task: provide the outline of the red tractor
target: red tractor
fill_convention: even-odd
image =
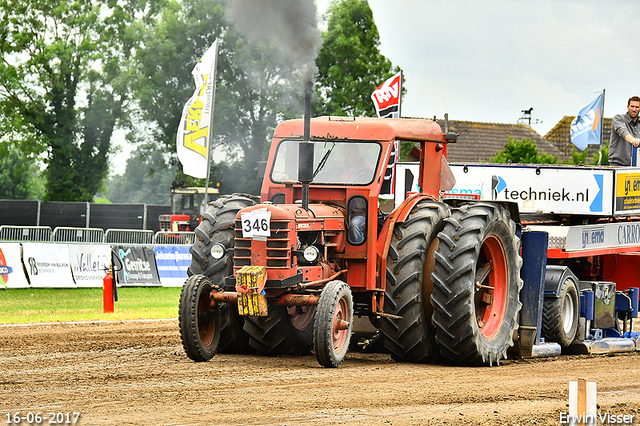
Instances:
[[[472,202],[455,209],[442,201],[442,193],[452,187],[452,177],[446,161],[447,143],[455,142],[457,135],[443,132],[438,122],[424,119],[388,119],[324,117],[283,122],[275,131],[259,200],[244,194],[224,196],[211,203],[196,231],[196,241],[191,250],[192,262],[180,298],[179,319],[182,342],[187,355],[195,361],[208,361],[218,352],[246,353],[255,351],[267,355],[315,353],[318,362],[325,367],[339,367],[348,351],[355,318],[368,318],[384,337],[384,345],[396,361],[433,362],[441,357],[462,365],[492,365],[505,357],[518,325],[520,278],[520,240],[508,209],[496,203]],[[387,215],[379,209],[381,190],[394,145],[398,140],[420,143],[419,193],[411,196]]]
[[[204,208],[205,188],[199,187],[188,187],[186,188],[175,188],[171,190],[171,206],[172,214],[164,214],[159,216],[160,230],[164,232],[189,232],[194,230],[197,226]],[[209,197],[218,195],[220,191],[216,188],[208,188]]]

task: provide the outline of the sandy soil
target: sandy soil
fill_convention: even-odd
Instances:
[[[568,411],[568,382],[580,378],[597,382],[599,413],[634,415],[635,424],[640,424],[640,353],[612,356],[564,356],[541,360],[507,360],[498,367],[474,368],[396,363],[386,354],[349,353],[339,369],[326,369],[319,366],[313,356],[272,358],[257,356],[219,354],[208,363],[193,363],[183,353],[176,319],[164,321],[66,324],[15,326],[0,326],[0,422],[7,424],[8,415],[42,412],[44,418],[41,424],[50,424],[50,413],[81,413],[77,424],[88,425],[503,425],[560,425],[560,413]]]

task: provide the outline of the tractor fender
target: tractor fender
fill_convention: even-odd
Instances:
[[[406,198],[386,219],[382,228],[379,234],[377,248],[377,271],[379,271],[377,275],[377,288],[384,291],[386,287],[386,278],[385,273],[380,271],[386,271],[386,261],[389,249],[389,246],[394,228],[397,223],[403,223],[406,219],[414,207],[422,200],[429,199],[427,200],[438,201],[429,195],[419,193]]]
[[[577,284],[579,280],[577,278],[569,268],[565,266],[555,265],[547,265],[546,268],[545,275],[544,288],[545,298],[559,298],[561,284],[568,279],[572,279]]]

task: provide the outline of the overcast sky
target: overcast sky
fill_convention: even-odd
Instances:
[[[403,70],[407,92],[402,105],[402,115],[406,117],[442,117],[449,112],[449,119],[505,123],[516,123],[524,110],[533,107],[532,117],[542,122],[531,126],[542,136],[566,115],[575,115],[605,90],[605,117],[626,112],[627,98],[640,94],[640,48],[637,43],[640,32],[640,0],[595,1],[591,0],[368,0],[380,34],[382,54]],[[325,12],[330,0],[317,0],[319,13]]]
[[[458,0],[369,0],[380,35],[382,54],[404,71],[406,94],[402,106],[402,115],[406,117],[442,117],[448,112],[450,119],[502,123],[517,123],[524,109],[532,108],[532,127],[543,136],[565,115],[575,115],[605,90],[605,117],[626,112],[627,98],[640,94],[640,48],[637,41],[640,33],[640,0],[634,0]],[[129,150],[128,146],[116,159],[115,173],[123,173]],[[325,12],[331,0],[316,0],[319,15]]]

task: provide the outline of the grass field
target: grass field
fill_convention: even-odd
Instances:
[[[151,319],[175,318],[178,314],[178,306],[181,288],[175,287],[166,288],[160,287],[124,287],[118,289],[118,300],[115,304],[114,313],[103,313],[103,303],[102,288],[80,289],[22,289],[0,290],[0,324],[12,324],[42,322],[109,320]]]

